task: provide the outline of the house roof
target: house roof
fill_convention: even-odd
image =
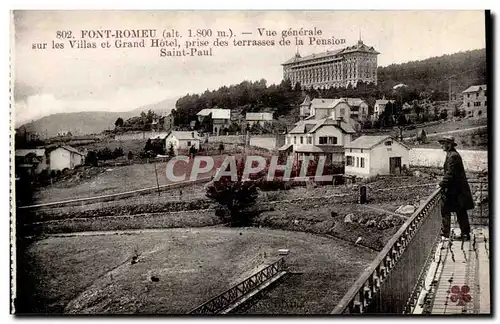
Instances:
[[[212,114],[212,119],[230,119],[231,117],[231,110],[229,109],[225,109],[213,108],[211,109],[202,109],[199,113],[198,111],[197,115],[202,116],[207,116],[211,114]]]
[[[487,85],[474,85],[472,86],[471,86],[462,92],[463,93],[473,92],[477,92],[481,90],[487,90]]]
[[[343,146],[339,145],[323,145],[325,146],[320,145],[302,144],[304,145],[300,145],[295,148],[294,152],[303,153],[342,153],[345,151],[344,150]]]
[[[379,144],[389,139],[392,139],[394,143],[395,141],[408,149],[410,149],[406,145],[400,142],[395,140],[389,135],[384,135],[380,136],[362,136],[356,139],[350,143],[345,145],[345,148],[368,149],[370,149]]]
[[[297,125],[288,133],[291,134],[303,134],[308,132],[316,125],[318,121],[316,120],[303,120],[298,122],[294,125]]]
[[[306,97],[302,103],[301,102],[301,106],[305,105],[309,105],[311,104],[311,100],[309,95],[306,95]]]
[[[292,144],[285,144],[278,149],[280,151],[285,151],[291,148],[292,146]]]
[[[340,126],[337,126],[337,121],[330,118],[326,118],[318,120],[307,120],[299,121],[293,129],[288,134],[304,134],[308,133],[311,134],[315,132],[320,128],[324,126],[333,126],[338,127],[345,133],[351,134],[356,133],[352,126],[344,121],[341,121]]]
[[[23,157],[30,153],[34,153],[37,157],[43,157],[45,154],[45,149],[16,149],[15,152],[15,156],[22,157]]]
[[[311,101],[312,105],[315,109],[328,108],[333,108],[337,105],[342,102],[347,102],[344,98],[338,99],[316,98]]]
[[[172,136],[173,136],[180,140],[200,140],[199,136],[195,133],[197,132],[187,131],[171,131]]]
[[[394,100],[378,99],[380,100],[376,100],[375,104],[384,105],[385,105],[389,102],[394,103]]]
[[[366,103],[363,99],[359,98],[345,98],[345,99],[349,105],[355,107],[359,107],[362,103]]]
[[[271,113],[246,113],[246,118],[244,118],[248,121],[272,121],[273,119],[273,114]]]

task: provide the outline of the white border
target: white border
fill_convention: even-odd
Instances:
[[[246,2],[212,1],[208,2],[196,1],[169,2],[169,7],[162,6],[156,1],[144,0],[138,1],[133,4],[118,5],[110,1],[97,0],[76,2],[58,0],[60,1],[46,1],[42,4],[35,1],[8,1],[2,2],[2,6],[6,5],[0,16],[5,25],[2,29],[4,43],[9,37],[9,10],[16,9],[237,9],[261,9],[265,10],[274,9],[306,9],[333,10],[334,6],[336,10],[359,9],[423,9],[492,9],[494,14],[500,12],[497,8],[500,2],[496,0],[484,1],[450,1],[442,2],[422,0],[417,2],[401,1],[335,1],[313,0],[292,2],[288,1],[279,6],[264,0],[257,0],[251,1],[251,6]],[[9,323],[15,319],[9,315],[10,293],[9,280],[10,272],[8,260],[9,256],[8,244],[10,235],[8,231],[10,227],[8,217],[10,208],[8,183],[9,175],[9,163],[5,152],[9,152],[9,105],[9,81],[7,77],[9,73],[9,46],[2,46],[3,74],[2,82],[3,108],[0,112],[0,119],[2,123],[0,139],[0,151],[4,157],[0,159],[1,167],[1,189],[0,196],[4,213],[4,219],[2,229],[6,232],[1,237],[4,248],[0,249],[2,264],[1,282],[2,286],[0,290],[2,293],[1,304],[4,308],[2,314],[8,315],[2,319]],[[500,113],[496,111],[494,125],[500,125]],[[456,318],[445,318],[441,317],[434,320],[456,322]],[[289,321],[293,318],[280,318],[268,318],[272,321]],[[495,130],[495,150],[499,150],[500,144]],[[319,320],[329,321],[344,320],[337,318],[323,318]],[[495,32],[494,48],[498,42],[498,33]],[[499,233],[497,228],[499,222],[495,221],[495,233]],[[178,321],[178,319],[170,318],[164,318],[169,321]],[[496,85],[494,94],[498,94],[498,83]],[[72,318],[73,321],[81,321],[83,318]],[[249,320],[262,322],[264,319],[251,319]],[[373,317],[365,320],[365,322],[374,321]],[[468,318],[467,321],[475,321],[478,319]],[[498,179],[498,172],[496,172],[494,181]],[[299,320],[311,320],[311,318],[300,318]],[[495,251],[497,251],[498,244],[495,244]],[[495,22],[498,26],[498,15]],[[495,296],[497,303],[497,307],[499,298]],[[387,317],[380,320],[386,321]],[[496,195],[496,201],[500,201]],[[495,280],[498,286],[499,280]],[[500,239],[495,239],[496,243]],[[494,52],[498,55],[498,51]]]

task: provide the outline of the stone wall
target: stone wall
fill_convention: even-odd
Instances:
[[[251,146],[263,148],[270,150],[277,150],[277,149],[285,144],[285,136],[283,135],[251,135],[250,138],[249,145]]]
[[[237,144],[245,144],[245,136],[243,135],[227,135],[223,136],[208,136],[208,143],[218,143]]]
[[[443,150],[439,149],[419,148],[410,149],[410,166],[435,167],[443,167],[446,154]],[[465,169],[468,171],[477,171],[488,170],[488,151],[460,150],[458,150],[463,160]]]
[[[153,132],[149,131],[147,132],[143,132],[125,133],[123,134],[115,135],[114,139],[117,141],[136,140],[145,140],[145,141],[149,138],[155,138],[159,136],[162,138],[164,138],[170,133],[165,131],[161,132]]]

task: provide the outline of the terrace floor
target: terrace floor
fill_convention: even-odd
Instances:
[[[465,242],[453,240],[440,242],[436,250],[435,258],[429,268],[426,282],[414,314],[491,314],[490,294],[491,290],[490,283],[490,250],[489,228],[485,226],[472,226],[471,241]],[[458,235],[461,231],[454,227],[454,233]]]

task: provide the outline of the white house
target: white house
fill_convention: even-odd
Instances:
[[[213,109],[203,109],[197,114],[200,124],[206,118],[210,118],[212,125],[212,133],[218,136],[222,130],[230,125],[231,115],[231,110],[229,109],[211,108]]]
[[[245,118],[245,119],[249,126],[253,126],[253,124],[257,123],[261,125],[262,127],[266,123],[272,123],[273,121],[273,113],[265,113],[261,112],[257,113],[253,113],[247,112]]]
[[[50,152],[49,158],[50,168],[52,170],[62,170],[67,168],[72,169],[84,163],[85,154],[72,147],[67,145],[63,145],[58,147]]]
[[[376,121],[378,119],[381,114],[385,111],[386,106],[389,102],[393,104],[394,104],[395,101],[393,100],[386,100],[385,97],[383,99],[377,100],[376,101],[374,107],[374,113],[373,117]]]
[[[344,161],[344,151],[343,146],[351,142],[351,137],[355,132],[351,125],[340,119],[335,120],[331,118],[325,118],[320,120],[307,120],[299,121],[296,125],[286,136],[284,145],[279,149],[281,154],[286,155],[295,154],[298,159],[302,159],[305,156],[326,156],[326,160],[336,163],[340,163]]]
[[[386,135],[384,136],[362,136],[345,145],[345,174],[363,177],[378,175],[400,174],[403,165],[409,166],[409,156],[410,148],[404,144],[391,138],[391,136]]]
[[[48,169],[48,163],[46,155],[46,149],[15,149],[15,162],[16,167],[32,169],[36,174],[40,174],[44,170]]]
[[[186,131],[171,131],[165,139],[165,145],[167,153],[172,143],[175,152],[177,153],[179,149],[182,150],[189,150],[190,147],[193,146],[198,150],[200,147],[200,143],[201,139],[196,132]]]
[[[466,115],[472,117],[487,117],[487,85],[475,85],[471,86],[462,92],[463,96],[463,109],[466,111]]]

